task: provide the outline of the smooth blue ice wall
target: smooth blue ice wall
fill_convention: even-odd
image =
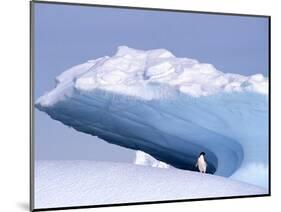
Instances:
[[[112,55],[118,46],[123,45],[141,49],[165,48],[171,51],[178,57],[184,57],[195,58],[201,62],[212,63],[218,69],[222,71],[249,75],[257,73],[268,75],[268,19],[259,17],[233,16],[149,11],[92,7],[34,3],[35,9],[35,99],[54,87],[55,77],[66,69],[89,60],[106,55]],[[124,161],[132,162],[135,152],[103,142],[96,142],[96,138],[77,132],[50,118],[44,113],[35,110],[35,137],[36,159],[78,159]]]

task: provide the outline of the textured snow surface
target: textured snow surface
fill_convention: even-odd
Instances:
[[[160,161],[177,168],[192,170],[196,170],[195,166],[198,155],[202,151],[206,152],[207,172],[262,186],[266,188],[268,183],[268,79],[259,74],[251,76],[224,73],[215,69],[211,64],[202,64],[195,60],[186,58],[178,58],[168,51],[163,49],[145,51],[132,49],[124,46],[119,48],[116,54],[111,57],[106,56],[74,67],[64,72],[56,78],[57,86],[51,91],[40,97],[36,102],[36,107],[50,115],[54,119],[79,131],[96,136],[110,143],[145,152]]]
[[[267,194],[266,190],[258,187],[221,177],[207,174],[201,174],[197,172],[185,171],[177,169],[163,169],[146,166],[139,166],[131,164],[121,163],[102,162],[80,161],[37,161],[35,165],[35,208],[42,208],[107,204],[154,201],[214,197],[247,195],[260,194]]]
[[[120,46],[114,56],[110,57],[106,56],[95,60],[91,60],[86,63],[76,66],[64,72],[56,78],[58,88],[55,92],[51,92],[47,95],[38,101],[45,105],[52,104],[59,100],[57,93],[66,85],[71,81],[76,89],[83,91],[92,91],[98,89],[110,91],[116,93],[123,94],[148,100],[160,98],[164,98],[172,94],[169,90],[172,88],[177,91],[196,97],[209,95],[221,92],[235,92],[250,91],[268,95],[268,79],[259,74],[248,76],[243,76],[238,74],[224,73],[218,70],[211,64],[200,63],[196,60],[187,58],[177,58],[170,52],[164,49],[157,49],[145,51],[133,49],[125,46]],[[161,84],[161,87],[155,86]]]

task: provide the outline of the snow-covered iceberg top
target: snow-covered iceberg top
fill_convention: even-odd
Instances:
[[[195,97],[212,95],[221,92],[239,92],[248,91],[268,95],[268,79],[261,74],[249,76],[245,76],[237,74],[224,73],[216,69],[212,64],[200,63],[196,60],[187,58],[177,58],[170,51],[163,49],[156,49],[144,51],[131,48],[124,46],[120,46],[116,54],[111,57],[106,56],[95,60],[91,60],[86,63],[74,67],[64,72],[56,78],[57,86],[62,86],[70,81],[74,82],[74,87],[79,90],[86,91],[91,91],[95,89],[99,89],[140,98],[147,100],[169,97],[171,94],[171,88],[179,92]],[[56,100],[49,96],[45,98],[45,103],[48,104]],[[155,85],[161,85],[160,87]]]
[[[96,136],[110,143],[147,153],[145,154],[139,152],[136,159],[137,164],[150,165],[158,167],[174,167],[189,170],[197,170],[195,166],[198,155],[203,150],[206,154],[206,159],[208,163],[207,172],[262,186],[266,188],[268,184],[268,79],[259,74],[251,76],[224,73],[215,69],[212,65],[200,63],[196,60],[184,58],[177,58],[167,50],[161,49],[145,51],[132,49],[127,47],[119,47],[117,53],[111,57],[106,56],[74,67],[64,72],[56,78],[57,84],[54,89],[37,99],[36,106],[39,110],[44,111],[54,119],[81,132]]]

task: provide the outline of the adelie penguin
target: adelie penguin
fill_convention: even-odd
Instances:
[[[197,160],[196,167],[198,167],[199,171],[202,173],[206,173],[207,165],[207,164],[204,157],[205,156],[205,152],[201,152],[199,155],[198,159]]]

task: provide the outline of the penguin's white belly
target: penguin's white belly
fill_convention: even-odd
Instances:
[[[198,163],[198,167],[201,173],[202,172],[206,172],[206,169],[207,165],[204,159],[203,158],[199,158]]]

